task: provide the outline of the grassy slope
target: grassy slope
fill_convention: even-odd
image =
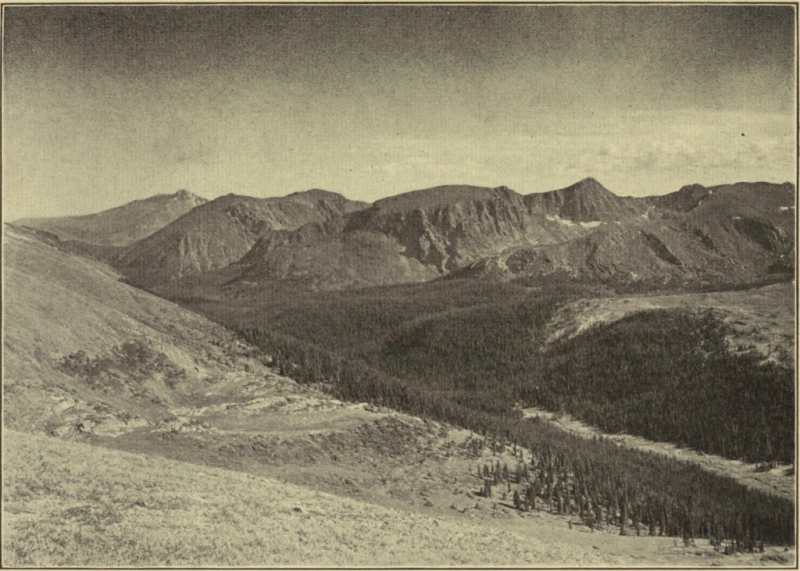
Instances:
[[[538,539],[465,522],[441,520],[382,507],[232,471],[114,451],[32,435],[7,431],[3,442],[4,493],[3,566],[147,566],[162,565],[215,566],[332,565],[507,565],[544,563],[606,565],[616,561],[574,546],[544,543]]]
[[[364,564],[510,564],[516,562],[608,561],[584,547],[561,548],[463,522],[434,524],[430,518],[325,496],[308,504],[315,492],[209,468],[227,466],[263,473],[263,442],[283,454],[269,456],[288,480],[300,479],[318,489],[329,485],[318,474],[341,474],[331,490],[347,495],[353,490],[340,481],[362,481],[365,461],[371,465],[387,439],[381,435],[372,449],[363,450],[362,434],[379,415],[369,415],[276,377],[254,361],[230,351],[230,334],[199,316],[119,282],[117,274],[102,264],[65,254],[26,235],[10,231],[4,236],[6,303],[4,307],[4,472],[3,565],[119,565]],[[173,390],[161,383],[159,404],[130,394],[126,389],[155,389],[161,380],[151,372],[127,368],[126,359],[118,350],[132,340],[144,341],[185,369],[187,375]],[[10,427],[32,430],[53,430],[67,438],[144,452],[146,456],[131,457],[54,439],[11,432]],[[140,413],[146,424],[115,423],[118,432],[88,431],[87,418],[99,421],[115,414]],[[399,466],[406,466],[405,453],[424,456],[412,434],[394,431]],[[64,356],[85,350],[88,362],[71,371],[60,368]],[[109,392],[99,381],[121,377],[127,383]],[[391,487],[401,498],[410,493],[403,478]],[[195,463],[191,466],[169,463],[158,456],[184,458]],[[108,365],[99,375],[86,373],[99,363]],[[425,475],[415,473],[408,485]],[[344,462],[330,458],[334,450]],[[70,429],[79,422],[84,432]]]
[[[23,430],[39,430],[65,419],[65,407],[71,402],[93,415],[97,409],[110,410],[114,414],[131,413],[152,422],[160,418],[169,403],[181,401],[181,391],[199,380],[231,372],[230,359],[223,347],[233,344],[232,335],[221,327],[176,305],[119,282],[119,276],[104,264],[85,258],[66,254],[27,235],[8,230],[4,235],[4,298],[3,312],[4,424]],[[185,379],[175,392],[168,391],[160,371],[147,372],[130,366],[120,354],[127,342],[146,348],[150,354],[184,371]],[[60,366],[64,358],[83,350],[91,360],[112,359],[115,379],[104,377],[94,390],[82,379],[67,375]],[[164,399],[160,406],[150,402],[149,397]]]
[[[472,476],[475,466],[511,461],[510,450],[468,458],[452,454],[451,437],[462,442],[464,435],[451,430],[449,434],[427,447],[415,446],[411,456],[384,457],[378,470],[370,469],[372,455],[347,446],[331,447],[343,455],[337,462],[307,464],[298,458],[238,471],[166,459],[153,454],[134,454],[6,430],[3,441],[3,494],[2,565],[7,566],[284,566],[452,566],[625,566],[792,565],[796,552],[769,545],[766,552],[725,557],[700,540],[691,548],[670,537],[620,536],[617,528],[592,533],[574,518],[549,514],[545,511],[518,513],[500,495],[506,484],[495,486],[496,499],[481,498],[468,490],[479,487],[480,480]],[[389,434],[372,431],[373,444],[405,438],[388,423]],[[299,451],[298,442],[284,441],[282,446]],[[186,438],[180,448],[192,447],[191,438]]]

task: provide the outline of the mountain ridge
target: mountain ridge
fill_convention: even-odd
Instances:
[[[602,223],[590,234],[557,245],[537,247],[520,247],[475,262],[451,277],[465,276],[530,282],[558,275],[581,281],[613,282],[624,288],[681,287],[734,286],[789,279],[793,275],[794,241],[794,185],[759,183],[737,183],[706,188],[699,185],[688,186],[668,196],[640,199],[649,206],[643,215],[630,217],[626,223]]]
[[[325,278],[315,276],[315,247],[320,249],[319,261],[331,243],[355,233],[384,236],[397,245],[388,256],[397,256],[397,252],[427,271],[405,276],[404,281],[421,281],[435,277],[478,277],[506,280],[539,280],[561,275],[574,280],[614,283],[625,289],[645,287],[709,287],[786,279],[793,271],[793,220],[794,188],[792,184],[746,183],[708,187],[693,184],[661,197],[619,197],[590,177],[563,189],[524,196],[506,187],[439,186],[384,199],[343,219],[343,231],[299,229],[280,236],[265,237],[241,262],[249,266],[241,276],[251,281],[283,279],[289,274],[309,276],[309,283],[335,290],[354,286],[343,274],[356,272],[362,285],[385,285],[387,281],[366,263],[351,263],[337,274],[326,269]],[[291,258],[292,270],[273,271]],[[373,251],[362,249],[366,259],[379,256]],[[271,270],[258,270],[261,258]],[[293,254],[302,247],[303,260]]]
[[[209,201],[186,190],[182,189],[172,194],[159,194],[96,213],[78,216],[42,218],[24,218],[11,222],[18,226],[26,226],[39,230],[44,230],[56,235],[63,241],[78,241],[93,245],[123,247],[146,237],[177,219],[194,208]]]

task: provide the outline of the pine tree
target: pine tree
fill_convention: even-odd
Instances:
[[[618,496],[618,502],[620,506],[620,535],[627,535],[626,531],[627,515],[627,485],[623,483],[623,491],[621,496]]]

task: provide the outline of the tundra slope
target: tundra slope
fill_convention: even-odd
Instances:
[[[323,566],[534,565],[561,564],[600,566],[620,564],[624,559],[588,548],[553,542],[470,520],[460,521],[386,507],[241,472],[95,448],[77,443],[60,443],[46,437],[10,432],[4,443],[5,474],[10,488],[4,508],[3,564],[9,566],[43,565],[94,566],[258,566],[315,565]],[[44,479],[40,487],[26,489],[26,477]]]

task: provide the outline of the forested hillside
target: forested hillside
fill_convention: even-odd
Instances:
[[[509,414],[516,404],[566,412],[610,432],[627,432],[654,440],[672,442],[731,458],[757,462],[793,462],[794,399],[793,370],[784,363],[766,362],[756,350],[730,346],[731,328],[718,308],[643,310],[616,322],[591,328],[574,337],[546,345],[547,326],[560,306],[590,294],[605,295],[601,289],[588,290],[556,284],[532,292],[512,284],[490,284],[468,280],[302,296],[278,295],[259,305],[200,302],[193,305],[202,312],[240,330],[268,330],[296,338],[347,359],[356,359],[392,377],[402,379],[422,391],[445,395],[452,402],[492,414]]]

